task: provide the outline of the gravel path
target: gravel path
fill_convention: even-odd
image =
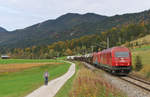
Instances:
[[[59,90],[65,83],[66,81],[74,75],[75,71],[75,64],[71,62],[67,62],[70,63],[71,63],[71,65],[67,73],[60,77],[53,80],[49,82],[47,86],[44,85],[42,86],[38,89],[34,91],[30,94],[25,97],[54,97]]]

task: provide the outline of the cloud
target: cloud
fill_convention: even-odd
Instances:
[[[18,28],[23,28],[30,25],[44,21],[50,19],[54,19],[61,15],[69,12],[76,13],[85,13],[89,12],[98,13],[98,14],[111,16],[116,14],[120,14],[129,13],[138,12],[149,9],[150,7],[150,0],[0,0],[0,14],[1,12],[0,19],[0,25],[2,25],[10,30]],[[15,25],[14,23],[15,21]]]

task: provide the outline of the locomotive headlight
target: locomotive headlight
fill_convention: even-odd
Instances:
[[[131,63],[128,63],[128,67],[130,64]]]
[[[116,63],[116,66],[118,66],[118,63]]]

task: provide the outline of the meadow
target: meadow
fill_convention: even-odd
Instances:
[[[12,64],[25,63],[40,63],[53,62],[57,62],[57,60],[47,59],[0,59],[0,64]]]
[[[39,87],[44,84],[44,80],[43,75],[47,69],[50,75],[50,79],[48,80],[51,80],[62,75],[68,71],[70,64],[61,61],[55,60],[31,60],[29,59],[25,60],[21,59],[19,60],[15,59],[11,59],[9,60],[0,60],[0,64],[3,65],[7,65],[14,64],[18,66],[23,67],[20,65],[26,65],[28,64],[29,66],[34,64],[38,64],[38,65],[36,66],[32,66],[29,68],[24,69],[20,69],[19,71],[8,72],[4,72],[0,73],[0,97],[23,97]],[[40,63],[44,63],[46,64],[39,65],[39,64]],[[30,62],[30,65],[29,64]]]
[[[132,49],[132,54],[133,58],[132,56],[133,67],[135,67],[134,63],[135,65],[135,56],[138,56],[136,55],[140,56],[142,62],[143,68],[139,71],[137,72],[133,71],[133,73],[138,75],[139,76],[144,78],[148,80],[150,80],[150,46],[141,46],[143,47],[139,48]]]

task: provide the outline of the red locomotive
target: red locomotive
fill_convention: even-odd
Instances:
[[[131,64],[132,66],[131,57],[131,53],[129,49],[124,47],[112,47],[114,48],[110,48],[97,53],[94,53],[93,56],[93,64],[97,66],[101,67],[113,73],[121,75],[128,74],[131,70]]]
[[[74,60],[78,60],[87,62],[91,64],[93,64],[98,67],[100,67],[114,74],[119,75],[127,75],[132,69],[131,54],[130,50],[128,48],[124,47],[114,47],[112,48],[111,48],[104,50],[103,51],[91,54],[84,55],[80,56],[74,56]]]

